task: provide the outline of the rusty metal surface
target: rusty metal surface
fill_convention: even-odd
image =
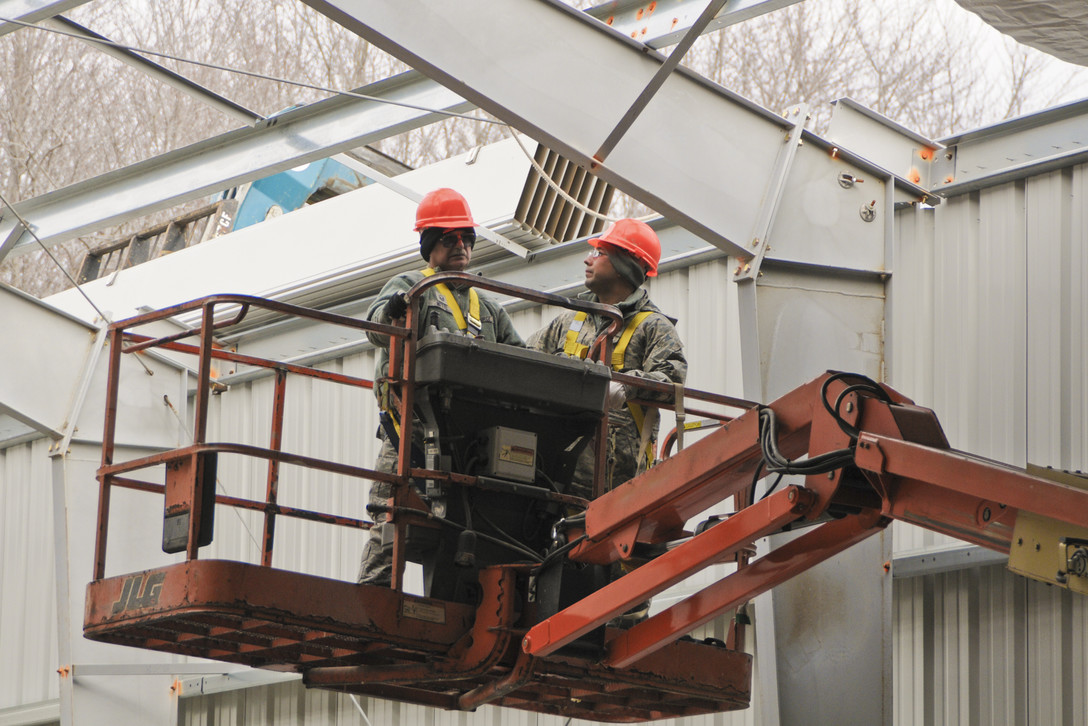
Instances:
[[[683,536],[686,521],[746,487],[750,482],[760,460],[758,409],[751,409],[707,436],[622,486],[594,500],[587,511],[586,530],[589,541],[572,551],[572,559],[594,562],[614,561],[623,557],[614,547],[617,533],[624,532],[642,542],[655,542]],[[779,418],[779,447],[786,456],[797,457],[806,451],[820,384],[827,378],[826,374],[771,403]]]
[[[339,685],[330,690],[391,699],[452,710],[473,706],[476,701],[512,686],[512,690],[488,702],[492,705],[557,716],[602,722],[629,723],[739,710],[750,706],[752,656],[714,644],[686,639],[674,643],[627,669],[615,669],[587,660],[558,657],[520,659],[494,669],[490,675],[460,682],[406,685],[360,683]],[[620,631],[608,631],[614,636]]]
[[[721,522],[591,594],[531,629],[522,642],[523,649],[535,655],[548,655],[629,608],[663,591],[689,575],[699,571],[760,538],[778,531],[785,525],[804,516],[815,505],[816,498],[810,491],[790,486]],[[697,628],[698,623],[686,623],[681,616],[670,622],[670,635],[675,634],[674,639]],[[662,643],[643,643],[656,649]],[[635,661],[635,654],[630,654],[630,661]]]
[[[1073,486],[1031,475],[1022,469],[953,450],[942,450],[872,434],[863,434],[858,445],[857,461],[861,468],[877,473],[885,473],[932,484],[942,489],[967,495],[978,500],[999,502],[1004,505],[1026,510],[1075,525],[1083,525],[1088,517],[1088,492]]]
[[[92,582],[87,591],[85,634],[95,640],[278,670],[302,672],[308,685],[452,709],[471,708],[487,703],[536,712],[609,722],[633,722],[746,708],[750,701],[751,657],[718,644],[681,640],[625,670],[612,669],[590,660],[563,654],[548,658],[526,658],[516,646],[525,627],[514,621],[530,609],[513,589],[513,568],[494,568],[486,574],[487,603],[478,615],[471,606],[406,595],[387,588],[353,584],[237,562],[204,559]]]
[[[638,661],[671,638],[678,638],[692,628],[705,624],[722,613],[767,591],[879,531],[891,521],[869,511],[822,524],[793,541],[774,550],[734,573],[725,577],[696,594],[624,632],[608,644],[608,653],[604,660],[605,664],[621,668]]]
[[[383,658],[421,659],[444,653],[470,629],[474,614],[472,607],[402,594],[387,588],[361,585],[232,561],[208,560],[180,563],[162,568],[95,581],[88,586],[84,633],[89,639],[281,670],[297,670],[315,666],[352,665]]]

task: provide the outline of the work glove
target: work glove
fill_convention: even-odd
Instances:
[[[626,404],[627,398],[627,394],[624,385],[616,381],[609,382],[608,399],[608,405],[609,409],[617,409],[621,408]]]
[[[385,313],[390,320],[397,320],[405,316],[409,303],[407,293],[403,292],[396,292],[390,298],[385,306]]]

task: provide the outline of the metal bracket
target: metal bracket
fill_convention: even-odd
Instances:
[[[50,456],[64,456],[67,452],[77,427],[76,424],[87,396],[95,369],[104,346],[108,325],[108,321],[101,321],[99,328],[96,332],[87,357],[84,373],[81,380],[64,426],[62,439],[50,451]]]
[[[800,104],[787,111],[786,118],[793,124],[784,137],[784,144],[779,153],[755,224],[748,245],[753,255],[747,260],[740,260],[734,275],[734,281],[752,280],[758,277],[760,267],[769,247],[768,239],[797,151],[802,143],[804,126],[810,117],[807,104]]]

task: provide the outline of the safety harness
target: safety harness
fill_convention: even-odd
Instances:
[[[467,318],[463,313],[460,306],[449,287],[444,283],[440,283],[434,287],[444,298],[451,313],[460,331],[471,337],[478,338],[482,330],[479,295],[474,288],[469,288],[469,310]],[[379,404],[387,418],[383,419],[382,423],[391,441],[399,440],[400,430],[400,424],[397,413],[388,400],[388,391],[385,391],[386,395],[381,397]],[[425,277],[429,277],[437,273],[433,268],[428,267],[420,271]],[[387,423],[391,425],[392,431],[388,429]]]
[[[440,283],[434,287],[444,297],[460,331],[472,337],[479,337],[482,327],[480,312],[480,300],[475,288],[469,288],[469,312],[466,319],[452,292],[445,283]],[[428,267],[421,271],[425,277],[429,277],[437,273],[433,268]]]
[[[624,367],[624,356],[629,343],[635,331],[642,322],[651,315],[653,311],[642,311],[633,316],[624,329],[613,351],[611,359],[612,371],[621,372]],[[654,449],[649,430],[646,426],[646,409],[642,406],[629,402],[627,406],[640,436],[640,451],[646,458],[647,467],[653,464],[654,457]],[[587,316],[586,311],[579,311],[574,317],[566,334],[563,353],[569,357],[586,359],[590,346],[578,343],[577,338],[583,327]]]

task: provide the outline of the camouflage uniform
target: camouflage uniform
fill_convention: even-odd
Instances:
[[[521,347],[525,345],[504,309],[496,302],[482,293],[478,293],[480,306],[480,339]],[[370,584],[389,585],[391,581],[392,560],[390,554],[382,550],[381,527],[375,526],[370,531],[367,543],[364,548],[358,582]],[[436,287],[431,287],[424,293],[416,331],[420,337],[431,327],[444,331],[456,332],[460,329],[445,297]],[[366,320],[383,324],[395,324],[385,313],[385,306],[393,295],[400,292],[406,292],[426,277],[421,271],[412,271],[396,276],[388,281],[368,310]],[[379,382],[388,375],[389,357],[388,351],[389,337],[375,333],[368,333],[368,338],[377,347],[375,379],[375,393],[379,400],[379,406],[384,407],[387,388]],[[383,430],[379,429],[378,436],[383,442],[375,467],[378,471],[395,473],[399,454]],[[371,505],[385,506],[392,495],[392,484],[384,482],[373,482],[368,500]],[[450,285],[449,288],[464,317],[468,317],[470,306],[469,287],[460,288]],[[373,517],[376,526],[388,518],[383,512]],[[420,425],[412,427],[417,437],[421,437]]]
[[[624,326],[641,311],[653,312],[636,328],[626,348],[621,372],[665,383],[682,383],[686,380],[687,365],[674,321],[663,314],[650,299],[645,289],[640,287],[626,299],[617,305],[624,317]],[[607,465],[604,481],[607,491],[632,478],[646,468],[645,456],[640,454],[641,435],[629,409],[625,406],[609,411]],[[564,355],[566,337],[575,316],[575,312],[566,312],[529,338],[528,347],[554,354]],[[575,472],[572,493],[592,499],[593,452],[589,446],[580,458]],[[589,346],[608,325],[609,319],[590,314],[577,334],[577,343]],[[649,400],[668,400],[666,396],[643,389],[627,390],[628,397]],[[600,302],[594,293],[582,293],[578,299]],[[655,418],[651,432],[651,442],[656,440],[657,422]],[[613,340],[613,346],[619,339],[618,335]]]

